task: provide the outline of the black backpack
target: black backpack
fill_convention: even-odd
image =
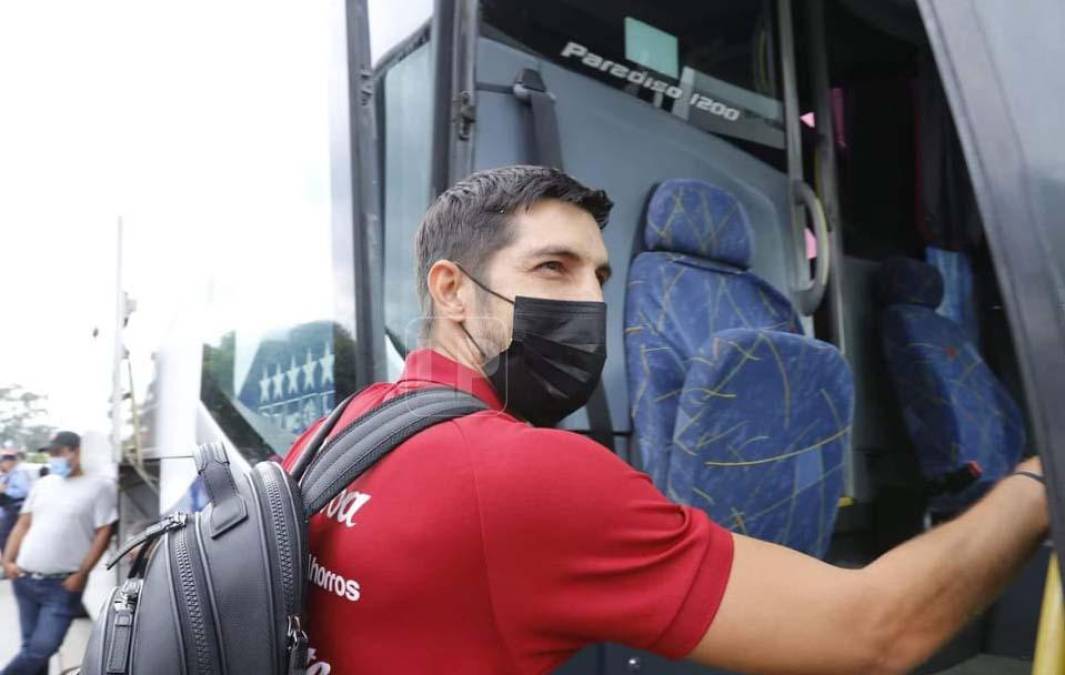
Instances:
[[[429,388],[400,395],[354,421],[323,446],[323,442],[340,417],[349,399],[337,406],[311,440],[290,475],[274,462],[260,462],[246,475],[233,474],[222,444],[202,445],[194,455],[211,503],[200,513],[171,513],[126,543],[108,564],[109,568],[129,553],[135,555],[127,581],[113,590],[95,624],[82,665],[82,675],[273,674],[304,673],[307,659],[307,638],[302,628],[308,561],[307,526],[309,518],[383,456],[422,429],[487,407],[473,396],[448,388]]]

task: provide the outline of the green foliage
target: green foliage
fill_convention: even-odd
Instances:
[[[29,391],[18,385],[0,386],[0,444],[7,445],[32,452],[45,445],[56,430],[40,421],[45,416],[47,411],[45,407],[46,397]]]
[[[233,389],[235,350],[235,332],[231,331],[221,336],[217,347],[207,344],[203,344],[203,361],[202,372],[213,380],[216,386],[218,386],[229,395],[234,395]]]

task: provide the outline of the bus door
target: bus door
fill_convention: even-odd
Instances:
[[[1059,65],[1065,60],[1065,47],[1057,35],[1065,24],[1065,6],[1052,0],[1005,4],[965,1],[946,3],[917,0],[962,145],[991,252],[1017,354],[1034,441],[1043,460],[1051,495],[1052,529],[1060,563],[1065,533],[1065,418],[1059,412],[1065,390],[1065,232],[1061,218],[1065,210],[1065,73]]]

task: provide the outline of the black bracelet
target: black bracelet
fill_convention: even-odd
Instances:
[[[1045,486],[1046,484],[1044,475],[1036,474],[1037,473],[1021,470],[1013,472],[1011,475],[1025,476],[1037,481]]]

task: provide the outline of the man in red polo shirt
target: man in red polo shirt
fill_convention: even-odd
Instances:
[[[435,426],[409,440],[358,479],[311,520],[310,673],[540,673],[552,670],[585,644],[611,641],[733,670],[764,672],[865,673],[902,672],[921,662],[997,592],[1043,537],[1048,523],[1039,460],[1022,465],[1029,475],[1007,478],[965,515],[899,547],[862,570],[842,570],[779,546],[727,532],[698,510],[671,503],[642,475],[587,437],[548,427],[585,403],[599,377],[605,355],[603,285],[611,272],[600,230],[612,204],[603,192],[588,189],[560,171],[536,167],[507,167],[474,174],[442,194],[427,212],[417,235],[417,275],[425,315],[424,348],[412,353],[398,382],[373,384],[350,402],[337,429],[402,391],[429,386],[457,387],[482,399],[491,409]],[[286,462],[292,465],[314,427],[297,441]]]

